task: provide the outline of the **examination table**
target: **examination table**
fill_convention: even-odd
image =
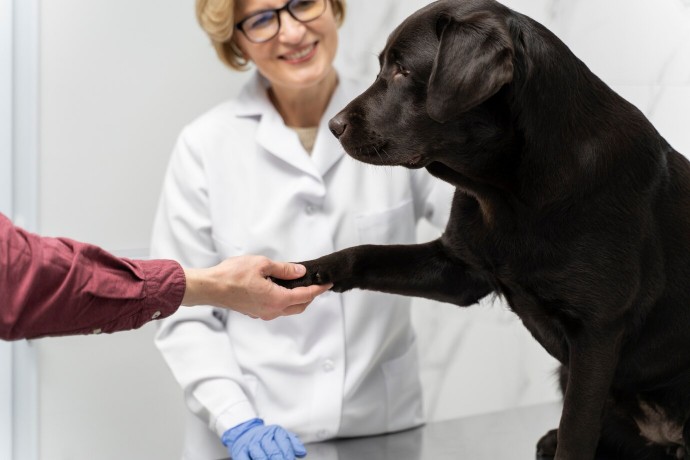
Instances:
[[[341,439],[306,445],[308,453],[306,460],[507,460],[535,460],[535,444],[547,431],[557,427],[562,407],[560,403],[553,403],[530,406],[506,411],[431,423],[419,428],[387,435],[357,438]]]

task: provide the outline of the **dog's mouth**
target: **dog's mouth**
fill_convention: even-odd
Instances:
[[[370,144],[354,147],[345,147],[346,152],[352,157],[363,162],[376,165],[392,165],[394,164],[393,160],[387,152],[385,148],[385,144]]]
[[[398,155],[389,153],[386,148],[386,144],[371,144],[363,146],[345,148],[346,152],[352,157],[359,161],[374,165],[395,166],[401,166],[412,169],[418,169],[426,166],[428,162],[424,160],[421,154],[415,154],[410,157],[402,158]]]
[[[415,154],[409,159],[403,161],[399,165],[412,169],[418,169],[426,166],[427,163],[424,159],[421,154]]]

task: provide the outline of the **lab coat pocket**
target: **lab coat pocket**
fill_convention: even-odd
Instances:
[[[416,228],[416,223],[413,204],[412,200],[408,200],[398,205],[380,212],[373,213],[361,214],[356,217],[356,221],[360,244],[410,244],[415,242]]]
[[[421,385],[419,376],[418,355],[415,341],[402,356],[386,362],[382,366],[386,384],[387,396],[387,422],[389,431],[396,431],[421,425],[424,421],[423,414],[423,401]]]

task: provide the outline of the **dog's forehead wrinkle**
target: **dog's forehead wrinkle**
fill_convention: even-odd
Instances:
[[[402,40],[396,43],[388,49],[381,63],[382,68],[395,64],[399,64],[409,70],[417,72],[430,70],[433,57],[436,53],[439,44],[433,40],[428,35],[418,37],[415,39]]]

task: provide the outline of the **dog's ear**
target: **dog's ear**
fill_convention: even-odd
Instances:
[[[426,107],[431,118],[442,123],[476,106],[493,95],[505,84],[513,80],[513,45],[506,25],[497,18],[487,13],[477,13],[459,20],[445,13],[438,17],[436,27],[439,44],[429,81]]]

